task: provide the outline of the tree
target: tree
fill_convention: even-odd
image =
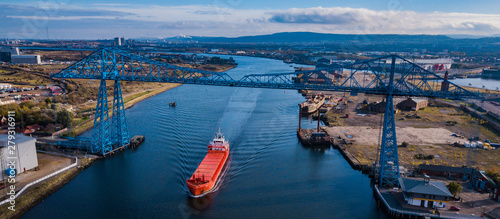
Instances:
[[[47,105],[52,103],[52,99],[48,97],[45,99],[45,101]]]
[[[459,183],[455,182],[450,182],[447,186],[447,187],[451,194],[455,197],[460,194],[461,190],[462,192],[462,187]]]
[[[73,119],[73,114],[69,112],[65,109],[62,110],[57,112],[57,122],[65,127],[67,127],[70,121],[71,122]]]
[[[494,181],[498,183],[499,181],[500,183],[500,176],[499,172],[497,168],[495,168],[491,170],[487,170],[486,169],[485,174],[489,177]]]

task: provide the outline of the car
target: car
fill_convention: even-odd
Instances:
[[[455,206],[450,206],[449,210],[454,211],[460,211],[461,209],[459,207]]]

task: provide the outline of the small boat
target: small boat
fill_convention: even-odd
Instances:
[[[169,105],[171,107],[176,107],[176,102],[170,102]]]
[[[227,142],[222,134],[219,130],[214,139],[209,143],[208,148],[208,152],[204,159],[199,165],[197,169],[193,174],[186,182],[187,186],[190,191],[194,196],[199,197],[207,194],[211,192],[217,183],[225,165],[229,154],[229,142]]]
[[[313,113],[319,109],[325,102],[325,95],[321,93],[320,93],[313,95],[313,96],[301,104],[302,112],[302,113],[309,114]]]

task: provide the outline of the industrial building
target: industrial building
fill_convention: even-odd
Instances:
[[[35,144],[36,139],[31,137],[25,136],[21,134],[14,135],[15,139],[9,141],[13,141],[15,144],[15,150],[16,154],[12,155],[9,153],[12,148],[8,148],[13,144],[8,144],[9,138],[8,140],[9,135],[0,135],[0,165],[1,179],[4,179],[6,176],[5,170],[9,168],[7,164],[12,161],[15,161],[15,165],[16,173],[18,174],[37,167],[38,166],[38,162]]]
[[[422,174],[432,176],[445,177],[449,179],[464,180],[466,180],[470,178],[470,174],[472,173],[472,169],[471,168],[461,167],[456,167],[437,165],[432,165],[420,164],[418,168],[419,168],[419,173]]]
[[[398,105],[401,110],[416,111],[417,111],[422,108],[428,106],[428,101],[427,99],[417,98],[409,98],[399,103]]]
[[[16,64],[41,64],[41,59],[40,55],[12,55],[11,58],[11,63]]]
[[[483,69],[481,76],[482,78],[493,79],[500,79],[500,69]]]
[[[454,196],[450,192],[446,186],[444,182],[438,181],[430,181],[430,177],[426,175],[424,179],[399,178],[399,180],[405,201],[410,205],[425,207],[434,208],[438,208],[445,207],[446,203]]]
[[[126,44],[126,42],[124,38],[117,37],[113,39],[112,45],[115,46],[121,46]]]
[[[419,59],[413,60],[413,62],[426,70],[431,71],[445,71],[450,69],[453,62],[453,60],[449,59],[439,58],[441,59]],[[404,61],[400,60],[396,60],[395,63],[395,68],[398,69],[404,69],[406,68],[405,63]],[[392,63],[392,59],[388,59],[383,61],[386,65],[388,65]]]
[[[445,71],[450,69],[453,62],[453,60],[449,59],[439,58],[441,59],[424,59],[414,60],[414,63],[418,65],[427,70],[432,71]]]
[[[0,61],[6,62],[10,62],[14,64],[41,64],[41,59],[40,55],[21,55],[18,47],[0,47]]]
[[[11,62],[11,56],[16,55],[20,55],[19,48],[17,47],[0,47],[0,61],[7,62]]]

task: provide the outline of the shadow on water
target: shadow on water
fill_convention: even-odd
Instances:
[[[213,198],[213,193],[210,193],[206,195],[198,198],[190,197],[192,196],[187,196],[187,205],[193,209],[200,211],[208,210],[212,202]]]

